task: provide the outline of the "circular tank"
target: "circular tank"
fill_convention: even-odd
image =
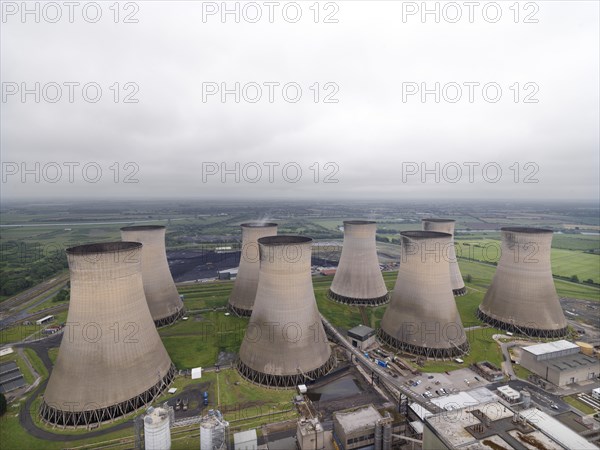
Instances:
[[[148,413],[144,419],[144,434],[145,450],[165,450],[170,449],[171,445],[170,427],[168,411],[163,408],[149,408]]]

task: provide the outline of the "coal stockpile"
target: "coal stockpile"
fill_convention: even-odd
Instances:
[[[167,256],[170,270],[175,282],[180,282],[217,277],[219,271],[238,267],[241,255],[241,251],[234,251],[223,253],[217,253],[213,251],[195,250],[180,250],[176,251],[168,251]],[[337,261],[317,257],[313,257],[311,261],[311,265],[327,267],[337,265]]]
[[[175,282],[191,281],[200,279],[213,278],[217,277],[219,271],[237,267],[239,264],[241,252],[237,251],[222,253],[217,253],[213,251],[195,250],[180,250],[168,252],[168,260],[170,270]]]

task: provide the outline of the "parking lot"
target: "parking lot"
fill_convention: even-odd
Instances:
[[[408,379],[408,383],[414,383],[420,381],[420,383],[416,386],[409,384],[410,389],[421,395],[429,390],[433,398],[445,395],[439,390],[443,388],[450,394],[460,391],[468,390],[489,385],[490,383],[482,377],[470,369],[465,368],[446,373],[425,373],[420,376],[415,376]]]

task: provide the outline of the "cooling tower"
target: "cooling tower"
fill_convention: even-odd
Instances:
[[[450,358],[465,353],[469,348],[464,329],[452,294],[448,253],[453,246],[451,234],[429,231],[401,231],[401,261],[395,286],[388,306],[382,319],[379,334],[380,339],[392,347],[414,354],[437,358]]]
[[[344,237],[343,246],[338,267],[327,296],[332,300],[346,304],[361,306],[377,306],[389,302],[389,295],[380,270],[376,247],[376,222],[370,221],[344,221]]]
[[[268,236],[273,236],[277,234],[277,223],[270,223],[254,222],[242,224],[242,248],[239,268],[231,295],[230,296],[228,306],[231,311],[240,316],[250,316],[254,304],[258,283],[259,265],[259,249],[257,239]]]
[[[79,246],[67,249],[70,273],[71,293],[67,320],[57,359],[46,388],[40,412],[43,420],[52,424],[64,426],[88,425],[112,420],[145,406],[153,401],[173,380],[175,370],[158,334],[145,299],[142,279],[141,254],[142,244],[135,242],[112,242]]]
[[[121,236],[123,241],[139,242],[143,244],[141,253],[142,273],[145,294],[152,317],[157,327],[168,325],[180,318],[184,312],[184,306],[176,288],[167,262],[165,244],[165,226],[150,225],[148,226],[132,226],[121,228]]]
[[[567,335],[567,324],[553,282],[550,257],[553,232],[551,230],[521,227],[507,227],[501,229],[501,254],[493,280],[478,310],[479,318],[495,327],[536,337],[561,337]]]
[[[429,219],[423,219],[422,222],[423,230],[428,231],[433,231],[451,234],[452,236],[452,248],[449,248],[448,257],[450,264],[450,271],[452,291],[455,296],[461,296],[466,294],[466,289],[464,283],[457,260],[454,245],[454,238],[455,220],[451,219],[437,219],[431,218]]]
[[[311,275],[311,247],[312,239],[300,236],[272,236],[259,239],[260,269],[256,298],[248,327],[239,352],[238,370],[242,376],[255,383],[275,388],[292,387],[325,375],[335,366],[335,357],[332,353],[320,318],[313,289]]]

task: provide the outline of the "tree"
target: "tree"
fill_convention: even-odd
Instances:
[[[576,275],[572,275],[570,279],[570,281],[578,283],[579,281],[578,276]]]
[[[465,278],[465,282],[470,283],[472,282],[472,278],[471,274],[467,274]]]

